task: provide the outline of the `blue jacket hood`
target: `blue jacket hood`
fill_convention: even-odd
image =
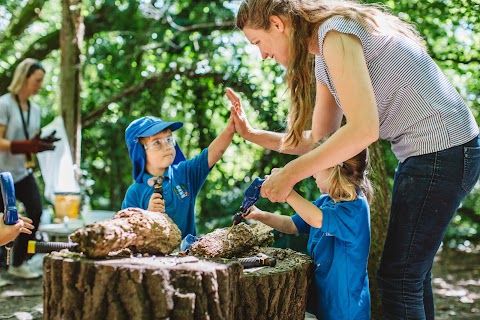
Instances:
[[[139,138],[144,137],[148,137],[156,134],[159,132],[169,128],[173,131],[180,129],[184,124],[181,122],[166,122],[159,118],[151,116],[146,116],[132,121],[125,131],[125,139],[131,161],[133,165],[133,177],[136,182],[141,182],[141,179],[145,171],[146,155],[143,145],[140,143]],[[174,165],[186,159],[178,144],[175,145],[176,152],[176,156],[173,162]]]

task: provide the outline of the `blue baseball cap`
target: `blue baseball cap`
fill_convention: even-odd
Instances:
[[[129,155],[133,165],[133,177],[136,182],[140,182],[145,170],[146,154],[143,145],[140,143],[139,138],[152,136],[168,128],[174,131],[179,129],[183,126],[183,122],[167,122],[157,117],[150,116],[146,116],[132,121],[125,131],[125,139],[129,153]],[[173,164],[176,164],[187,159],[184,156],[177,143],[175,147],[176,151],[176,155]]]

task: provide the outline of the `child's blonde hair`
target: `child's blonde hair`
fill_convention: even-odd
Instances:
[[[328,179],[328,193],[335,202],[346,201],[354,201],[357,197],[357,191],[360,190],[365,196],[368,202],[371,202],[373,195],[373,189],[370,181],[368,178],[368,170],[370,165],[369,160],[369,152],[367,148],[355,156],[339,164],[335,165]],[[316,144],[317,147],[326,140],[326,137]]]

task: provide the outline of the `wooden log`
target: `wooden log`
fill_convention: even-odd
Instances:
[[[127,319],[173,319],[177,320],[192,319],[233,319],[237,320],[268,319],[288,320],[303,319],[306,306],[308,286],[312,278],[313,268],[310,257],[287,249],[263,248],[261,252],[277,259],[277,266],[257,269],[244,269],[236,260],[205,260],[190,256],[140,257],[100,260],[91,260],[80,254],[64,251],[51,253],[44,258],[43,277],[43,303],[44,319],[67,319],[71,320],[98,319],[120,320]]]
[[[127,208],[116,213],[113,218],[88,225],[83,228],[79,229],[69,236],[72,241],[78,243],[77,251],[83,252],[87,257],[96,258],[103,258],[120,250],[124,250],[130,253],[168,254],[177,249],[181,242],[181,233],[177,225],[166,214],[148,211],[137,208]]]
[[[213,258],[226,258],[239,257],[244,255],[255,247],[263,247],[273,244],[274,238],[272,231],[274,229],[264,224],[259,222],[249,225],[242,223],[235,225],[229,234],[230,228],[220,228],[203,236],[197,241],[192,244],[189,250],[190,254],[195,256]]]

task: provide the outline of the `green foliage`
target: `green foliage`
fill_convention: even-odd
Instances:
[[[234,29],[234,12],[239,2],[193,1],[84,0],[82,12],[85,24],[82,61],[82,166],[93,209],[119,209],[126,189],[132,183],[131,166],[124,140],[124,130],[132,120],[145,115],[153,115],[186,123],[184,127],[176,132],[181,148],[189,158],[198,154],[225,128],[229,115],[229,105],[224,93],[226,86],[242,93],[244,107],[252,125],[257,128],[283,131],[288,110],[288,93],[283,82],[284,69],[270,60],[262,61],[256,48],[248,44],[242,33]],[[383,1],[393,13],[416,25],[434,59],[466,100],[478,122],[480,115],[480,85],[478,81],[480,37],[476,30],[480,30],[478,0],[443,1],[437,0],[391,1]],[[34,98],[43,107],[44,125],[59,112],[59,89],[61,57],[57,42],[47,41],[49,35],[57,39],[61,24],[60,0],[37,1],[37,16],[27,9],[27,1],[4,0],[0,6],[0,33],[7,35],[0,43],[0,90],[5,92],[14,67],[23,57],[32,56],[42,60],[47,70],[43,91]],[[268,174],[272,168],[283,166],[294,157],[266,150],[235,137],[224,157],[213,169],[198,198],[197,209],[198,230],[201,234],[231,224],[231,216],[239,209],[244,191],[255,177]],[[446,238],[456,243],[478,240],[478,222],[480,218],[479,190],[475,189],[463,204],[472,214],[455,218]],[[297,190],[310,200],[320,195],[312,178],[296,185]],[[294,212],[285,204],[273,204],[262,198],[257,205],[263,209],[289,215]],[[397,162],[389,149],[388,143],[384,143],[387,171],[392,179]],[[17,24],[15,28],[10,28],[19,17],[30,17],[29,24]]]

